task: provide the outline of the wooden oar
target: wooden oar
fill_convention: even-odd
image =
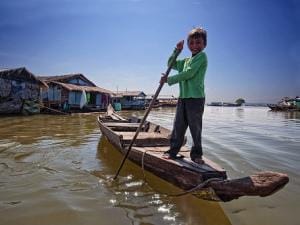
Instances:
[[[160,83],[160,84],[153,97],[148,108],[147,109],[142,120],[141,121],[139,126],[133,138],[130,143],[126,153],[115,176],[113,179],[116,179],[118,176],[128,156],[135,141],[140,131],[143,126],[144,122],[146,121],[147,117],[151,110],[162,88],[164,84],[165,83]],[[181,50],[176,49],[175,55],[174,56],[168,67],[167,71],[165,73],[166,77],[168,76],[172,68],[172,67],[181,51]]]

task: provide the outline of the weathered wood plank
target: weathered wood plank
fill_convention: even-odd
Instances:
[[[259,196],[263,197],[268,196],[276,192],[285,186],[289,181],[289,177],[285,174],[275,172],[267,171],[263,171],[265,172],[260,172],[253,175],[237,179],[227,180],[222,181],[218,182],[212,182],[208,185],[215,190],[215,192],[222,201],[230,201],[234,199],[237,199],[242,196]]]
[[[160,133],[152,132],[140,132],[134,144],[134,146],[145,146],[143,147],[150,146],[168,146],[170,145],[170,141],[168,137],[166,137],[166,135]],[[116,132],[117,134],[122,136],[122,138],[124,145],[129,145],[135,134],[135,132]]]
[[[111,118],[115,120],[121,120],[119,118],[112,114],[109,116],[113,117]]]
[[[106,122],[102,124],[109,127],[127,127],[132,128],[130,127],[138,128],[140,124],[138,123],[127,123],[123,122],[123,123],[110,122]]]
[[[171,160],[162,158],[163,153],[169,149],[169,146],[161,146],[159,147],[136,147],[134,148],[138,151],[145,152],[146,150],[146,154],[152,155],[153,157],[160,158],[169,162],[175,164],[180,167],[184,167],[196,172],[202,173],[209,172],[216,172],[224,174],[225,177],[226,175],[226,171],[215,163],[205,157],[203,157],[203,159],[205,163],[203,164],[199,164],[195,163],[190,159],[189,154],[190,152],[186,146],[182,147],[179,153],[180,154],[184,156],[184,158],[175,160]]]
[[[116,118],[118,119],[116,120],[126,121],[126,119],[115,113],[112,113],[113,117]]]
[[[112,131],[111,129],[105,126],[101,123],[98,123],[101,131],[103,135],[107,137],[110,142],[112,142],[113,145],[119,149],[121,149],[123,146],[122,145],[120,136]]]
[[[154,139],[161,138],[168,139],[168,137],[166,137],[166,135],[160,133],[152,132],[141,132],[138,134],[138,138],[146,140],[149,138],[150,139]],[[132,139],[135,134],[135,132],[115,132],[119,135],[122,135],[124,140],[131,139]]]

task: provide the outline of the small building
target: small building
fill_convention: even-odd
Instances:
[[[295,103],[297,108],[300,109],[300,97],[297,96],[295,99]]]
[[[44,105],[48,107],[53,108],[59,109],[67,111],[81,110],[88,111],[95,111],[106,110],[111,98],[112,92],[103,88],[97,87],[93,82],[89,80],[82,74],[67,74],[69,75],[51,76],[40,76],[39,78],[48,84],[49,88],[47,91],[43,92],[42,98]],[[82,109],[82,99],[83,95],[85,99],[84,106]]]
[[[230,107],[237,107],[244,106],[245,104],[245,100],[242,98],[240,98],[236,100],[235,103],[227,102],[213,102],[206,104],[209,106],[215,106]]]
[[[46,83],[38,79],[34,74],[29,71],[24,67],[9,69],[0,69],[0,114],[35,114],[40,112],[40,104],[41,89],[46,90],[48,87]]]
[[[212,102],[210,103],[206,104],[209,106],[223,106],[223,102]]]
[[[291,108],[298,109],[299,111],[300,107],[300,100],[299,96],[294,97],[296,98],[291,98],[285,97],[285,99],[280,102],[282,103],[280,104],[285,105]]]
[[[158,95],[158,96],[155,101],[155,102],[152,107],[154,108],[163,107],[176,107],[178,99],[173,95]],[[146,96],[146,107],[150,107],[149,106],[154,96],[154,94],[151,94]]]
[[[179,100],[173,95],[159,95],[157,99],[158,99],[159,103],[160,106],[163,107],[175,107],[177,106],[177,102]]]
[[[271,110],[278,111],[300,111],[300,100],[299,96],[294,97],[296,98],[285,97],[276,104],[268,104],[268,106]]]
[[[300,109],[300,98],[298,96],[295,98],[291,98],[286,101],[287,103],[287,105],[292,106],[298,109]]]
[[[112,101],[115,106],[116,103],[120,103],[121,104],[121,108],[124,109],[136,110],[145,109],[145,100],[146,94],[142,91],[120,91],[116,93],[115,92]]]

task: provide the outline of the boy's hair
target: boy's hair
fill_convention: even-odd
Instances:
[[[191,30],[188,34],[187,42],[188,41],[189,43],[189,40],[193,38],[197,39],[198,38],[202,38],[204,42],[204,46],[206,47],[207,43],[207,34],[206,30],[205,30],[202,28],[195,28]]]

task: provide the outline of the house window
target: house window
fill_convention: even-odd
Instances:
[[[12,90],[12,93],[16,94],[17,93],[21,95],[22,95],[22,89],[24,89],[24,88],[21,81],[12,81],[12,88],[11,86]]]
[[[77,92],[71,91],[73,92],[69,92],[69,104],[75,104],[79,105],[80,104],[81,96],[82,92],[79,92],[75,91]]]
[[[100,106],[102,103],[102,95],[101,94],[97,94],[96,97],[96,105]]]
[[[52,87],[49,87],[48,92],[48,100],[51,101],[60,101],[61,99],[61,90],[56,86]]]

